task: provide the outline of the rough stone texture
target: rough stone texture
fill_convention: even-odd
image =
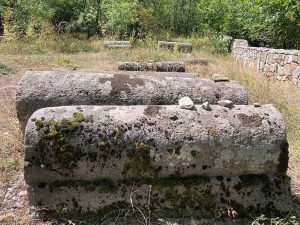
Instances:
[[[234,105],[232,101],[228,100],[220,100],[219,102],[218,100],[218,105],[231,109],[235,106]]]
[[[242,63],[246,66],[255,68],[263,73],[267,76],[273,76],[282,81],[290,80],[296,85],[300,86],[300,51],[296,50],[290,50],[274,49],[254,47],[236,47],[233,49],[233,53],[237,61]]]
[[[289,181],[289,178],[282,178],[275,175],[268,175],[258,176],[248,175],[250,176],[230,177],[176,177],[165,179],[153,179],[143,180],[138,178],[131,180],[112,180],[112,179],[87,182],[78,181],[73,183],[63,182],[56,182],[47,184],[33,185],[29,187],[29,198],[32,205],[37,205],[44,210],[56,211],[58,213],[64,212],[64,219],[69,212],[72,218],[76,215],[86,213],[91,217],[91,212],[98,212],[96,218],[103,218],[104,214],[117,217],[121,210],[127,211],[131,208],[130,199],[131,197],[135,206],[139,207],[143,212],[148,212],[147,207],[149,192],[149,185],[152,185],[150,196],[151,215],[166,218],[181,218],[186,217],[203,218],[214,217],[220,213],[220,208],[227,213],[227,209],[233,209],[241,216],[260,216],[262,213],[273,216],[280,212],[285,214],[291,211],[293,207]]]
[[[188,64],[196,64],[206,66],[208,66],[211,61],[209,59],[203,58],[192,58],[194,59],[185,60],[184,62]]]
[[[174,50],[175,42],[160,41],[158,41],[158,48],[161,48],[170,50]]]
[[[187,43],[171,42],[163,41],[159,41],[158,44],[158,48],[160,48],[167,49],[173,51],[171,50],[176,50],[180,52],[184,52],[188,53],[192,52],[193,48],[193,45],[191,43]]]
[[[248,47],[249,45],[247,40],[239,39],[234,39],[232,42],[231,48],[232,50],[232,52],[235,48],[240,47]]]
[[[188,53],[192,52],[193,48],[193,45],[190,43],[177,43],[175,46],[177,51],[181,52],[185,52]]]
[[[123,179],[135,177],[153,178],[158,177],[199,175],[204,176],[238,176],[248,174],[286,174],[288,159],[288,147],[283,119],[280,113],[271,105],[267,105],[257,108],[253,106],[237,106],[231,110],[217,105],[211,106],[212,110],[208,112],[200,106],[196,106],[195,110],[185,110],[176,105],[171,106],[68,106],[40,109],[33,114],[26,127],[25,140],[25,180],[29,185],[58,180],[90,180],[106,178]]]
[[[146,73],[144,77],[141,73],[107,72],[98,73],[82,72],[52,71],[27,72],[20,82],[17,92],[16,106],[17,110],[17,114],[22,128],[25,128],[27,121],[34,111],[46,107],[76,105],[166,105],[177,104],[179,99],[185,96],[189,96],[193,100],[195,104],[201,104],[207,101],[213,104],[222,99],[227,99],[231,100],[236,104],[248,104],[247,94],[245,90],[241,85],[230,82],[226,82],[216,83],[210,80],[185,77],[184,73],[177,73],[176,78],[172,72],[169,76],[162,75],[158,77],[156,72],[153,77],[149,75],[153,73]]]
[[[181,72],[183,73],[175,72],[164,72],[146,71],[126,71],[120,70],[118,71],[107,71],[99,72],[97,73],[114,74],[131,75],[138,76],[142,76],[140,77],[146,76],[157,77],[155,76],[162,77],[180,77],[201,79],[198,73],[193,73]],[[237,82],[232,80],[231,82]]]
[[[185,63],[183,62],[119,62],[118,64],[118,68],[119,70],[132,71],[148,71],[167,72],[185,72]]]

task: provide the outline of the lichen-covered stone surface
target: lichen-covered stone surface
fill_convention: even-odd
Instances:
[[[185,63],[183,62],[119,62],[118,64],[118,68],[119,70],[132,71],[149,71],[168,72],[185,72]]]
[[[109,178],[98,180],[89,181],[79,180],[71,182],[66,181],[62,182],[44,183],[30,186],[28,191],[30,203],[45,211],[60,214],[64,214],[64,218],[69,217],[73,218],[79,215],[88,214],[91,219],[94,212],[99,220],[106,216],[112,217],[125,210],[127,211],[132,207],[131,203],[144,212],[148,212],[148,206],[150,207],[151,215],[162,218],[181,218],[186,217],[203,218],[214,217],[229,209],[236,211],[240,217],[252,215],[253,216],[264,214],[273,216],[281,214],[285,215],[292,210],[293,204],[291,200],[290,181],[288,177],[281,177],[274,175],[248,175],[250,176],[228,177],[207,177],[203,176],[183,177],[175,176],[175,177],[148,179],[135,178],[127,180],[121,180]]]
[[[173,106],[76,106],[49,108],[42,109],[35,112],[27,124],[25,136],[25,180],[29,185],[58,180],[90,180],[111,177],[115,179],[120,179],[136,177],[153,178],[157,177],[201,175],[206,176],[238,176],[248,174],[286,174],[288,159],[288,147],[283,119],[280,113],[271,105],[265,105],[258,108],[253,106],[235,106],[232,110],[219,106],[211,106],[212,110],[208,111],[199,106],[192,110],[181,109],[177,104]]]
[[[224,82],[216,83],[212,80],[193,78],[193,74],[175,73],[171,73],[168,77],[165,72],[158,76],[158,73],[144,73],[120,72],[105,72],[99,73],[79,72],[53,71],[35,72],[27,72],[23,77],[18,87],[16,99],[17,115],[23,131],[29,118],[33,112],[41,108],[58,106],[79,105],[166,105],[177,104],[179,99],[185,96],[189,96],[193,100],[195,104],[200,104],[207,102],[213,104],[223,99],[231,100],[235,104],[247,104],[248,100],[246,91],[244,87],[233,82]]]

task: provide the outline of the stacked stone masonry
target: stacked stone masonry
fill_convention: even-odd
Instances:
[[[274,76],[279,80],[284,81],[288,80],[291,81],[300,88],[300,51],[296,50],[287,50],[275,49],[252,47],[236,47],[233,49],[233,53],[237,61],[242,63],[247,66],[256,68],[258,70],[263,72],[267,76]]]
[[[17,94],[17,111],[21,124],[26,125],[25,135],[25,153],[24,174],[28,189],[30,204],[49,213],[62,214],[66,218],[84,214],[95,215],[99,218],[121,209],[129,209],[133,203],[142,210],[150,210],[145,205],[151,198],[150,209],[153,215],[165,218],[200,217],[212,217],[220,214],[220,210],[234,209],[241,216],[264,214],[271,215],[290,212],[293,207],[290,186],[290,180],[286,173],[288,166],[288,147],[285,124],[282,115],[273,105],[248,105],[247,94],[242,86],[234,82],[226,81],[217,82],[210,80],[196,78],[194,74],[176,73],[149,73],[111,72],[95,73],[73,72],[29,72],[22,79]],[[188,96],[197,104],[190,110],[180,108],[177,101],[184,96]],[[217,104],[220,99],[231,99],[234,106],[229,108]],[[205,102],[212,103],[208,110],[201,106]]]

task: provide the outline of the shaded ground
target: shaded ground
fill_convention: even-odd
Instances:
[[[193,57],[206,57],[214,61],[208,67],[204,66],[188,66],[188,72],[195,72],[199,73],[201,77],[210,77],[213,72],[225,74],[231,78],[238,80],[247,87],[250,97],[250,102],[271,103],[280,109],[286,120],[290,145],[290,159],[289,174],[292,178],[292,188],[295,198],[300,197],[300,91],[289,82],[279,82],[273,79],[268,79],[264,77],[259,73],[251,69],[244,68],[236,63],[230,56],[225,56],[213,55],[207,52],[196,51],[191,55],[170,54],[170,53],[154,49],[140,49],[129,50],[112,50],[110,51],[102,49],[99,53],[84,53],[68,55],[58,54],[28,55],[0,55],[0,61],[15,67],[18,71],[14,74],[6,75],[0,75],[0,224],[51,224],[51,222],[43,222],[33,219],[33,214],[30,210],[27,199],[26,185],[23,178],[23,145],[15,110],[15,92],[17,83],[26,70],[88,70],[92,71],[107,70],[116,70],[116,61],[147,60],[174,60],[185,59]],[[250,224],[254,219],[249,216],[249,220],[243,221],[230,220],[225,222],[203,221],[195,221],[189,224]]]

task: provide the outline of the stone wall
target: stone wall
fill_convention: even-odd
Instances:
[[[284,81],[288,80],[291,81],[300,88],[300,50],[290,50],[274,49],[255,47],[233,47],[233,53],[237,61],[242,63],[247,66],[256,68],[258,70],[263,72],[267,76],[275,76],[279,80]]]

